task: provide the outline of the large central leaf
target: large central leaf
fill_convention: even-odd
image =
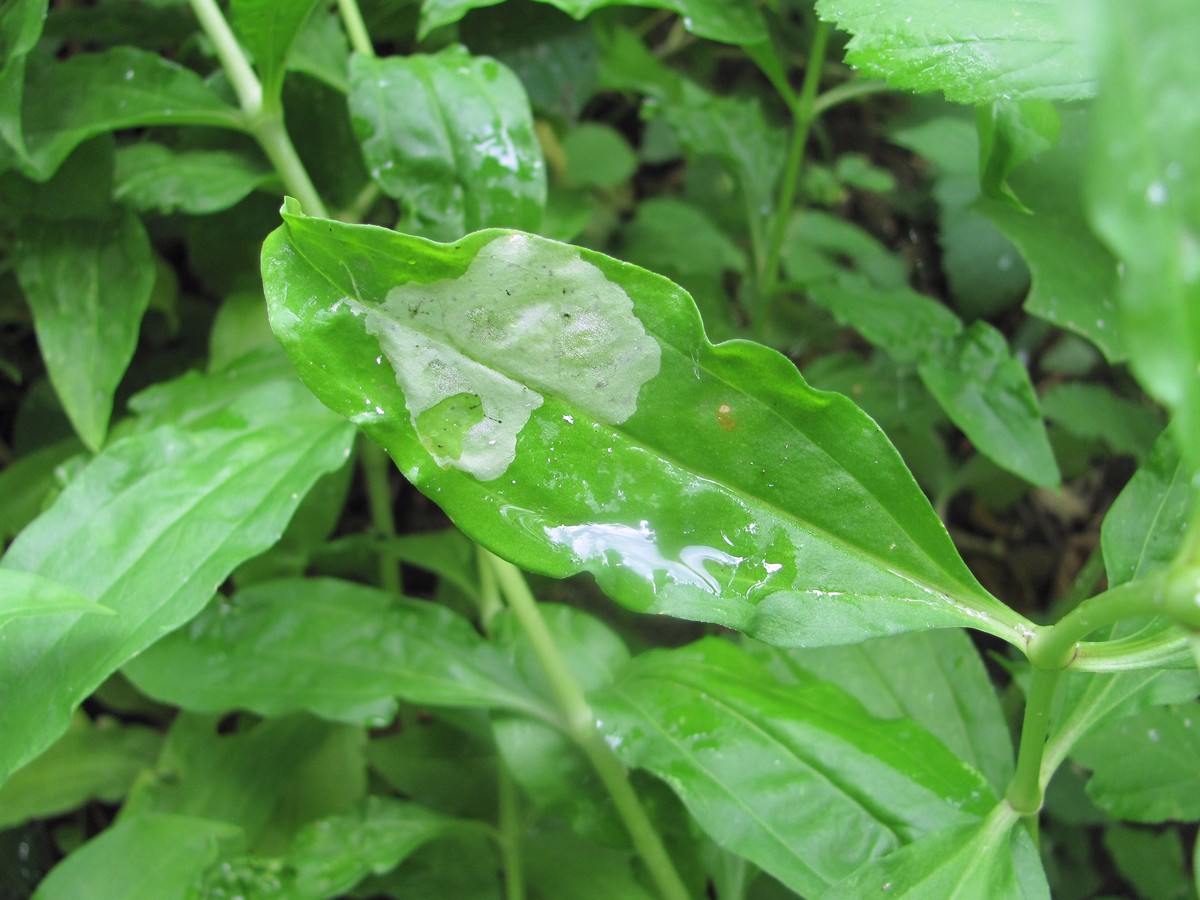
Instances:
[[[601,255],[521,233],[489,229],[448,244],[289,213],[264,248],[263,269],[273,326],[307,384],[326,404],[358,423],[391,454],[406,476],[441,505],[469,535],[522,565],[557,577],[590,570],[606,591],[628,607],[727,625],[782,646],[836,643],[908,630],[959,625],[977,627],[1018,643],[1027,623],[983,591],[962,562],[938,519],[881,430],[847,398],[810,389],[787,358],[747,341],[710,345],[689,296],[668,280]]]

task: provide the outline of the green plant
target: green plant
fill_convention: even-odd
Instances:
[[[1129,888],[1149,898],[1191,895],[1184,847],[1200,817],[1198,455],[1200,444],[1200,103],[1200,19],[1185,3],[879,4],[873,0],[697,0],[374,3],[260,0],[71,4],[10,0],[0,12],[0,192],[8,466],[0,478],[0,740],[1,893],[42,897],[817,897],[1080,897]],[[1069,584],[1017,609],[979,581],[946,529],[1024,575],[1024,564],[961,526],[973,515],[1012,522],[1034,509],[1044,521],[1104,523]],[[1130,457],[1139,467],[1107,511]]]

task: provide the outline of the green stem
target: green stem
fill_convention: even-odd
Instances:
[[[290,139],[283,121],[282,110],[275,105],[268,109],[264,109],[252,124],[252,133],[280,176],[287,191],[298,200],[307,215],[328,218],[328,210],[312,182]]]
[[[251,120],[260,114],[263,104],[263,94],[262,87],[241,47],[229,26],[215,0],[190,0],[190,4],[203,30],[212,41],[219,60],[238,98],[241,109]]]
[[[869,80],[853,80],[837,86],[825,92],[814,101],[814,115],[819,116],[830,109],[842,103],[861,97],[889,91],[890,89],[886,82]]]
[[[369,58],[374,58],[375,52],[356,0],[338,0],[339,11],[352,47],[359,54]]]
[[[828,23],[818,22],[815,27],[801,90],[792,109],[792,130],[779,198],[760,281],[763,288],[762,297],[764,304],[769,304],[771,295],[776,287],[780,257],[797,192],[807,141],[816,113],[816,96],[824,64],[830,28]]]
[[[563,725],[567,733],[588,759],[608,792],[629,834],[635,849],[645,864],[661,896],[667,900],[688,900],[689,895],[655,828],[632,787],[626,770],[596,728],[594,716],[581,687],[575,679],[540,613],[535,599],[519,569],[484,550],[508,605],[545,673],[563,717]]]
[[[390,463],[383,451],[377,445],[363,437],[360,461],[365,482],[368,504],[375,531],[385,539],[394,538],[397,534],[392,507],[391,489],[389,479]],[[399,565],[390,552],[386,550],[379,555],[379,583],[386,590],[398,593],[402,590]]]
[[[1153,615],[1161,612],[1161,596],[1163,580],[1161,576],[1151,579],[1143,579],[1118,586],[1084,601],[1053,626],[1039,628],[1029,643],[1026,653],[1036,669],[1061,669],[1071,664],[1079,650],[1077,645],[1093,632],[1100,628],[1128,618]]]
[[[481,626],[485,635],[490,635],[495,618],[503,609],[503,602],[494,567],[491,563],[491,554],[480,545],[476,545],[477,569],[480,581],[479,613]]]
[[[1054,694],[1061,673],[1060,669],[1042,669],[1034,667],[1027,696],[1014,778],[1007,791],[1007,799],[1010,806],[1029,821],[1032,830],[1036,835],[1036,816],[1043,802],[1042,759],[1047,737]]]
[[[507,768],[501,763],[498,774],[499,845],[503,859],[506,900],[524,900],[526,895],[522,851],[522,827],[520,819],[519,795],[512,777]]]

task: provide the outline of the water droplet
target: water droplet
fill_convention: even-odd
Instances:
[[[1167,192],[1165,186],[1160,182],[1157,181],[1150,184],[1146,191],[1146,199],[1151,205],[1160,206],[1166,202],[1167,198]]]
[[[1158,743],[1161,738],[1159,732],[1155,729],[1150,729],[1147,733],[1148,739],[1153,743]]]
[[[124,80],[131,80],[134,78],[134,74],[133,70],[127,70],[124,74]]]

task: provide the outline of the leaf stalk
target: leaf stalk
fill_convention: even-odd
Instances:
[[[354,51],[365,57],[372,58],[376,55],[362,16],[356,0],[338,0],[339,12],[351,44]]]
[[[263,108],[263,92],[262,87],[245,54],[215,0],[188,0],[205,34],[211,39],[218,58],[238,98],[239,104],[246,116],[252,120],[260,114]]]
[[[661,896],[667,900],[689,900],[689,894],[662,842],[661,838],[632,787],[626,769],[595,727],[595,718],[581,687],[570,670],[540,612],[521,570],[483,549],[483,554],[492,568],[503,595],[546,675],[563,718],[563,728],[587,758],[607,790],[629,834],[635,849],[645,864]]]

